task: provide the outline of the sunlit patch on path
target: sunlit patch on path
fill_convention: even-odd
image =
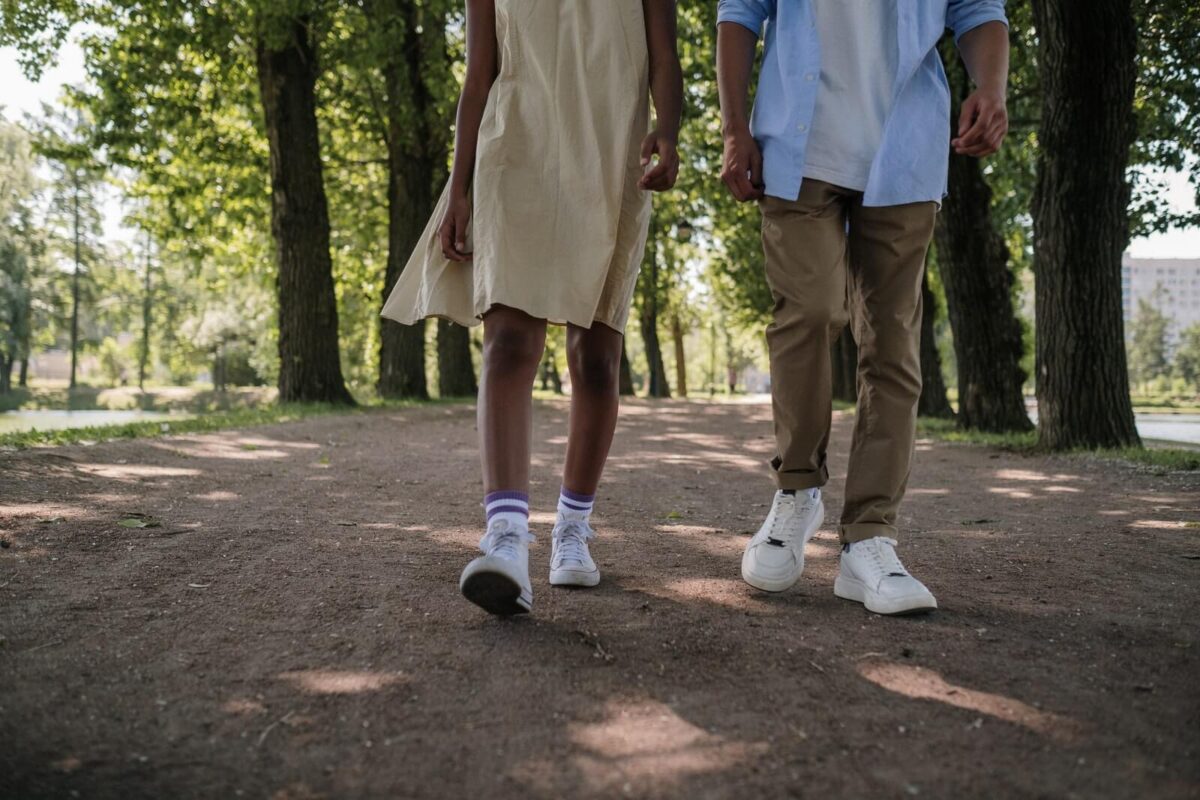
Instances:
[[[1080,732],[1080,726],[1072,720],[1049,712],[1042,711],[1023,702],[1001,695],[974,690],[949,683],[936,671],[921,667],[885,662],[869,662],[858,667],[860,674],[868,680],[888,690],[911,698],[937,701],[955,707],[988,715],[999,720],[1023,727],[1062,742],[1073,741]]]
[[[759,756],[767,750],[766,742],[747,742],[732,740],[704,729],[685,719],[664,703],[650,700],[613,700],[606,705],[603,719],[598,722],[569,724],[566,735],[578,752],[570,758],[569,777],[573,783],[581,783],[589,793],[600,795],[644,796],[649,793],[663,791],[691,776],[721,772]],[[536,791],[550,795],[558,795],[568,788],[564,783],[563,765],[542,759],[536,759],[518,766],[515,777]]]
[[[304,670],[281,673],[278,677],[307,693],[322,695],[335,695],[358,694],[377,691],[404,682],[407,678],[399,673],[390,673],[366,671],[334,670]]]

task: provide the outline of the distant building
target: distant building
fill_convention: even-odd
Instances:
[[[1136,315],[1140,300],[1145,300],[1158,308],[1169,318],[1168,344],[1173,347],[1181,331],[1200,322],[1200,259],[1139,259],[1125,255],[1122,262],[1122,303],[1126,331]]]

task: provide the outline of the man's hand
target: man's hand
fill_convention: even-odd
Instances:
[[[1008,129],[1008,120],[1004,92],[977,90],[964,101],[961,109],[957,137],[950,142],[956,154],[978,157],[990,155],[998,151]]]
[[[641,148],[641,163],[644,168],[651,164],[652,156],[658,155],[657,163],[643,175],[638,184],[640,189],[648,191],[663,192],[674,187],[678,175],[679,163],[676,141],[657,132],[653,131],[643,141]]]
[[[467,230],[471,219],[471,203],[467,194],[452,194],[449,204],[438,231],[438,237],[443,255],[451,261],[458,262],[471,261],[472,253],[466,249]]]
[[[721,177],[734,197],[742,203],[763,198],[762,156],[761,151],[747,126],[740,126],[735,129],[727,132],[724,138],[723,167]]]

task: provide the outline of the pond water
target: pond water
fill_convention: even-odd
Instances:
[[[184,415],[139,410],[20,410],[0,413],[0,434],[36,430],[54,430],[126,423],[187,418]]]

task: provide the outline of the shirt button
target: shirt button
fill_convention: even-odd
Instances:
[[[797,126],[797,130],[802,133],[807,131],[808,127],[805,123],[801,123]]]
[[[810,82],[815,80],[815,74],[810,72],[805,74],[805,80],[810,81]]]

